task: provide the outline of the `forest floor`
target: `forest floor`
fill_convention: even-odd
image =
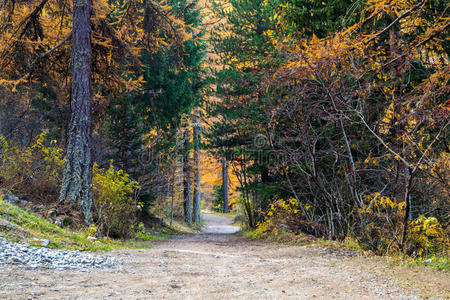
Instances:
[[[154,246],[150,249],[109,251],[101,254],[124,258],[123,269],[93,269],[88,271],[28,270],[15,266],[0,267],[0,299],[314,299],[411,299],[434,298],[449,299],[450,283],[448,273],[435,271],[429,268],[393,265],[380,258],[369,258],[356,255],[352,252],[321,245],[291,246],[246,239],[235,233],[239,228],[232,226],[231,218],[216,215],[204,214],[205,225],[202,234],[178,236],[169,240],[153,242]]]

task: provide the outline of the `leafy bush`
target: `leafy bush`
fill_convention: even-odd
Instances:
[[[421,215],[418,218],[411,222],[410,228],[410,232],[408,242],[410,251],[414,251],[414,255],[421,257],[426,257],[430,255],[433,255],[446,250],[446,244],[448,244],[448,237],[446,237],[445,233],[441,225],[435,217],[426,217]]]
[[[278,200],[270,205],[269,210],[265,213],[264,222],[259,223],[254,233],[254,237],[262,237],[268,233],[273,233],[275,234],[285,227],[284,229],[288,229],[288,223],[297,217],[299,210],[297,209],[298,203],[296,199],[292,199],[288,200]]]
[[[360,230],[355,233],[357,235],[362,247],[379,254],[384,254],[390,252],[398,252],[402,231],[402,224],[405,207],[405,202],[399,202],[386,196],[383,196],[378,193],[371,193],[373,194],[363,196],[364,206],[358,210],[357,219],[360,219],[357,223],[361,226]]]
[[[405,210],[405,202],[400,202],[394,201],[388,197],[382,196],[378,193],[364,196],[365,205],[359,211],[360,224],[364,224],[359,233],[359,241],[362,247],[367,248],[378,254],[395,253],[400,253],[400,242],[402,237],[403,225],[403,221]],[[408,234],[405,247],[409,255],[417,257],[424,257],[437,254],[443,252],[447,249],[448,238],[441,225],[436,218],[432,217],[427,218],[420,215],[417,219],[410,221],[408,228]]]
[[[130,179],[130,176],[122,170],[115,171],[111,161],[110,168],[106,170],[100,169],[95,163],[93,171],[94,206],[97,219],[98,230],[103,234],[113,237],[129,237],[131,229],[136,222],[137,205],[135,193],[140,187],[137,181]]]
[[[4,137],[0,137],[0,161],[1,163],[0,176],[2,180],[1,189],[11,190],[16,193],[37,199],[49,201],[56,197],[59,190],[59,186],[62,179],[62,172],[64,164],[63,150],[57,146],[56,140],[47,141],[48,131],[43,131],[37,138],[36,142],[32,145],[28,147],[22,147],[16,144],[7,141]]]

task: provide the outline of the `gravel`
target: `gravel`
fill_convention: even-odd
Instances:
[[[116,258],[98,255],[89,254],[78,251],[58,250],[50,249],[43,247],[32,247],[27,244],[22,244],[11,242],[3,238],[0,238],[0,265],[18,265],[23,266],[29,269],[35,269],[42,268],[49,269],[66,270],[70,269],[83,271],[94,268],[120,268],[123,262],[120,258]]]

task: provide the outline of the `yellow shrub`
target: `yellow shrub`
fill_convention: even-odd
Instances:
[[[398,201],[385,196],[383,196],[378,193],[374,193],[363,196],[364,203],[363,207],[359,209],[356,215],[360,219],[358,222],[361,226],[360,230],[357,234],[361,242],[361,246],[380,254],[384,254],[387,252],[397,252],[399,249],[399,241],[401,241],[402,227],[402,222],[404,214],[405,202]]]
[[[424,216],[419,216],[418,218],[411,222],[410,229],[409,240],[408,242],[410,247],[414,250],[416,255],[421,257],[425,257],[431,254],[435,254],[444,250],[445,250],[448,237],[446,237],[443,229],[441,225],[436,218],[432,217],[427,218]]]
[[[115,237],[127,237],[130,233],[130,228],[136,223],[137,203],[135,197],[135,192],[140,188],[137,181],[130,179],[129,175],[122,170],[115,171],[111,161],[110,168],[106,170],[100,169],[94,163],[93,176],[94,206],[97,219],[98,228],[104,235]]]
[[[0,168],[0,176],[2,179],[2,184],[1,188],[11,190],[20,194],[28,194],[40,199],[48,198],[57,195],[62,177],[62,172],[64,164],[63,150],[57,146],[56,141],[52,140],[46,145],[48,131],[43,131],[38,137],[34,144],[25,148],[7,141],[4,137],[0,137],[0,160],[2,168]]]
[[[292,218],[296,217],[298,213],[298,203],[296,199],[291,199],[289,200],[278,200],[271,204],[265,215],[264,222],[259,223],[254,233],[255,237],[260,237],[269,232],[276,233],[280,231],[276,227],[288,222]]]
[[[363,226],[359,234],[359,240],[362,246],[367,248],[379,254],[392,253],[397,253],[400,249],[400,241],[402,240],[404,215],[405,213],[405,201],[399,202],[391,199],[378,193],[374,193],[363,197],[365,203],[363,207],[358,210],[358,215]],[[436,218],[432,217],[427,218],[420,215],[417,219],[409,222],[408,230],[408,234],[405,246],[408,254],[421,257],[431,255],[444,250],[448,239],[441,225]]]

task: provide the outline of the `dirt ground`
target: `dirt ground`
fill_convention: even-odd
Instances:
[[[44,270],[32,271],[14,266],[0,267],[0,299],[420,299],[425,298],[450,299],[450,282],[448,273],[434,271],[429,269],[390,265],[381,259],[360,257],[328,247],[320,246],[287,246],[259,241],[246,240],[237,234],[224,234],[219,232],[231,233],[237,229],[231,226],[231,219],[219,216],[205,215],[205,233],[196,235],[183,236],[165,241],[156,242],[153,248],[141,250],[123,250],[109,252],[105,254],[124,258],[124,267],[120,270],[92,270],[87,272]]]

